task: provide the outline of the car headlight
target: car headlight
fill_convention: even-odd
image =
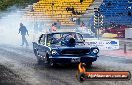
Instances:
[[[57,50],[53,50],[52,49],[51,54],[54,55],[58,54]]]
[[[100,51],[97,49],[93,49],[93,53],[96,54]]]

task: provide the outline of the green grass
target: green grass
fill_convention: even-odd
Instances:
[[[0,0],[0,11],[6,11],[7,9],[8,8],[12,6],[15,6],[19,8],[22,8],[28,5],[28,4],[32,4],[34,2],[32,1],[36,1],[34,0]]]

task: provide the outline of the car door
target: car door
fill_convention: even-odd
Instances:
[[[38,51],[40,56],[45,56],[45,40],[46,42],[45,38],[46,40],[46,35],[44,34],[42,34],[39,39],[39,47]]]

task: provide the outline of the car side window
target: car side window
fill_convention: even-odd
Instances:
[[[83,39],[83,36],[81,34],[77,33],[76,35],[76,39],[80,42],[81,41],[82,43]]]
[[[38,40],[39,44],[44,45],[45,45],[45,35],[43,33],[39,38],[39,42]]]
[[[49,33],[47,36],[47,45],[51,43],[51,35]]]

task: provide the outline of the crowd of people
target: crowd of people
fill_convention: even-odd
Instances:
[[[78,12],[76,9],[76,12],[73,6],[71,7],[67,7],[66,10],[67,12],[70,11],[73,13],[71,14],[78,15],[82,15],[83,14],[82,10],[81,12]]]

